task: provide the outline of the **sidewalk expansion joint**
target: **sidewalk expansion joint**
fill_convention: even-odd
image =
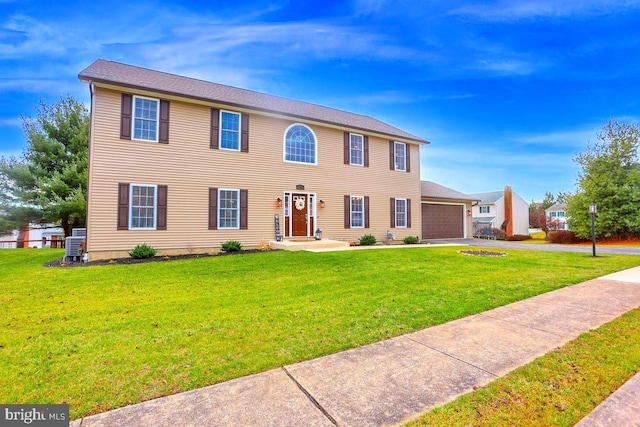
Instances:
[[[444,355],[465,364],[479,370],[484,372],[496,378],[500,378],[500,375],[494,373],[460,358],[441,350],[437,348],[433,347],[409,337],[403,335],[403,338],[407,339],[416,343],[424,347],[428,348]]]
[[[295,379],[287,369],[283,365],[282,369],[285,373],[296,385],[305,395],[318,409],[328,420],[336,426],[339,426],[338,422],[329,414],[311,394]]]

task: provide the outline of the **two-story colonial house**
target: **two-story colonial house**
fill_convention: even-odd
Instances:
[[[468,195],[475,198],[480,201],[472,207],[472,214],[474,230],[474,236],[483,236],[492,235],[492,229],[497,228],[503,229],[507,236],[520,235],[529,235],[529,206],[508,184],[503,191],[497,191],[472,194]]]
[[[563,203],[555,203],[555,204],[546,209],[545,211],[547,218],[547,227],[551,230],[569,230],[566,213],[566,209],[567,205]]]
[[[372,234],[382,241],[391,229],[397,238],[421,234],[421,200],[419,148],[428,141],[373,118],[313,104],[109,61],[98,60],[79,73],[80,80],[89,85],[91,96],[87,233],[87,248],[90,260],[125,256],[136,244],[147,243],[163,254],[215,252],[227,240],[238,240],[246,247],[257,247],[276,238],[275,216],[284,239],[312,238],[319,228],[325,238],[354,242],[364,234]]]

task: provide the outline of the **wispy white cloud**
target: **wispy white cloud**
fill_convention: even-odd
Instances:
[[[449,11],[449,15],[461,15],[470,16],[489,21],[515,21],[525,19],[546,17],[559,18],[587,16],[598,16],[627,10],[640,8],[640,0],[629,0],[618,2],[605,2],[598,0],[565,0],[561,1],[553,0],[501,0],[488,4],[477,4],[461,6]]]
[[[75,92],[78,90],[78,85],[70,82],[65,82],[60,80],[31,78],[33,79],[20,79],[0,80],[0,91],[7,90],[17,91],[40,94],[41,93],[54,93],[61,94]]]
[[[8,118],[0,118],[0,127],[7,127],[22,128],[22,119],[19,117],[10,117]]]
[[[506,184],[512,185],[515,191],[527,201],[540,198],[548,191],[554,193],[573,190],[578,169],[567,154],[557,154],[546,151],[524,153],[504,152],[488,146],[484,149],[480,146],[474,150],[464,147],[436,148],[429,146],[424,150],[425,154],[421,157],[421,179],[434,181],[466,193],[473,193],[500,190]]]
[[[528,75],[537,72],[539,68],[535,63],[511,59],[488,59],[477,61],[469,65],[469,68],[473,68],[493,72],[496,74],[505,75]]]
[[[355,16],[367,16],[374,15],[378,14],[382,12],[388,12],[389,8],[389,0],[355,0],[353,3],[353,8]]]
[[[348,97],[348,99],[342,98],[324,98],[323,103],[330,105],[347,102],[350,104],[367,105],[376,105],[385,104],[390,105],[419,103],[430,100],[462,100],[476,97],[476,95],[469,93],[438,94],[424,93],[408,90],[389,90],[385,91],[365,93],[358,95]]]
[[[511,141],[523,144],[555,146],[561,146],[567,148],[575,148],[584,147],[587,140],[594,140],[596,135],[599,130],[599,126],[594,126],[596,127],[577,130],[557,131],[553,131],[546,133],[541,133],[515,136],[511,138]]]
[[[14,157],[12,158],[20,159],[22,156],[22,149],[18,150],[14,149],[5,149],[3,148],[1,142],[0,144],[0,158],[3,158],[8,159]]]

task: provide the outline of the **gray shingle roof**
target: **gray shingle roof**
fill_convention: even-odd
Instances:
[[[469,195],[474,197],[479,200],[481,204],[493,204],[499,200],[500,198],[504,197],[504,191],[495,191],[493,192],[475,193]]]
[[[421,197],[426,198],[443,199],[460,200],[477,201],[479,199],[470,195],[459,192],[450,188],[434,182],[430,181],[421,181]]]
[[[555,203],[555,204],[551,206],[545,210],[546,212],[557,211],[566,211],[567,205],[563,203]]]
[[[336,125],[355,130],[367,131],[406,141],[429,143],[428,141],[376,119],[366,116],[309,103],[205,81],[115,62],[99,59],[79,73],[80,80],[89,83],[100,83],[152,91],[162,94],[178,96],[279,114],[286,116]]]

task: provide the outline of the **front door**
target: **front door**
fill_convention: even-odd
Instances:
[[[308,199],[307,194],[299,194],[293,193],[292,195],[291,212],[292,236],[308,236]]]

